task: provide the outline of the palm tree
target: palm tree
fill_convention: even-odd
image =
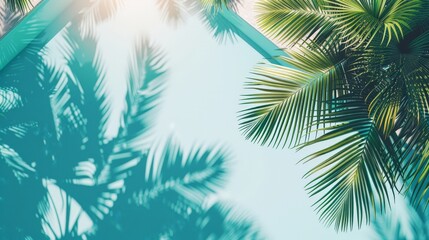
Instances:
[[[84,36],[78,29],[81,23],[80,19],[60,33],[58,52],[63,54],[63,61],[52,63],[44,57],[49,54],[49,48],[39,52],[30,46],[0,72],[0,212],[0,239],[105,239],[114,236],[133,236],[146,239],[192,235],[204,239],[214,237],[228,239],[232,236],[249,237],[259,240],[258,230],[247,217],[236,213],[234,209],[216,199],[215,191],[224,183],[227,169],[226,157],[221,149],[197,148],[188,153],[182,151],[177,144],[170,142],[161,147],[152,146],[153,136],[151,132],[152,120],[163,89],[166,70],[163,55],[146,41],[138,41],[130,61],[129,78],[123,83],[128,85],[120,123],[111,120],[111,96],[106,86],[107,71],[93,34]],[[113,127],[117,130],[113,137],[107,131]]]
[[[255,68],[252,78],[246,85],[247,93],[243,96],[242,103],[245,107],[239,114],[240,128],[246,138],[256,143],[277,147],[293,147],[299,149],[311,147],[325,147],[304,158],[304,162],[316,162],[314,167],[304,177],[313,177],[306,187],[311,196],[319,196],[314,204],[321,220],[328,225],[333,225],[338,230],[352,229],[355,222],[360,227],[364,222],[369,223],[374,212],[380,208],[382,212],[389,206],[393,195],[398,192],[410,192],[412,204],[428,204],[425,196],[428,189],[429,160],[428,90],[429,64],[429,2],[423,0],[269,0],[258,3],[258,24],[265,33],[286,48],[287,56],[277,57],[282,64],[262,64]]]

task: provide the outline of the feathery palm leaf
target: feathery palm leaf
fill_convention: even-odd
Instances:
[[[311,38],[315,41],[323,35],[332,31],[335,26],[329,15],[327,14],[324,0],[311,0],[307,1],[295,0],[290,0],[286,1],[282,0],[273,0],[271,1],[265,1],[261,2],[257,5],[258,9],[258,24],[262,29],[262,30],[282,44],[293,45],[303,42]]]
[[[403,36],[405,28],[410,28],[409,24],[418,13],[422,0],[395,0],[397,1],[381,0],[328,0],[327,10],[332,19],[341,32],[344,40],[350,45],[354,46],[364,44],[369,44],[378,33],[382,33],[388,44],[394,36],[397,40]]]
[[[391,168],[388,161],[389,155],[374,123],[368,116],[367,108],[363,100],[352,96],[344,96],[344,100],[337,99],[335,111],[327,115],[323,121],[336,124],[325,129],[329,132],[314,140],[306,143],[300,147],[307,147],[320,142],[331,140],[338,140],[332,146],[309,155],[305,160],[310,161],[326,155],[328,157],[307,173],[306,177],[316,174],[318,175],[307,185],[310,195],[323,195],[316,202],[316,209],[320,214],[320,218],[329,225],[334,224],[336,229],[346,230],[353,228],[353,221],[357,220],[359,228],[364,221],[368,224],[372,212],[377,211],[376,203],[382,212],[385,208],[385,202],[389,202],[389,193],[394,190]],[[385,182],[390,182],[392,187],[385,186]]]
[[[240,128],[247,138],[255,142],[276,146],[285,145],[289,141],[292,145],[300,143],[303,132],[308,136],[311,130],[308,126],[324,112],[329,110],[329,103],[337,94],[337,85],[345,80],[343,69],[347,60],[338,45],[320,46],[313,44],[314,48],[299,48],[290,52],[290,58],[280,58],[287,66],[271,65],[263,65],[258,67],[254,73],[255,77],[246,86],[251,92],[243,97],[242,103],[251,106],[241,112],[240,117]]]
[[[368,223],[377,205],[382,209],[389,205],[389,192],[409,191],[416,205],[427,195],[429,174],[427,159],[429,146],[427,138],[429,100],[428,87],[429,64],[428,17],[429,3],[421,0],[319,0],[311,1],[289,0],[270,0],[259,3],[259,26],[280,44],[292,45],[291,58],[282,67],[257,68],[255,79],[247,86],[251,91],[242,101],[248,107],[240,113],[240,127],[247,138],[259,143],[275,146],[290,141],[292,146],[302,143],[300,148],[326,141],[336,142],[329,147],[310,155],[307,159],[326,158],[305,176],[316,175],[308,186],[311,195],[322,196],[316,203],[320,218],[329,225],[334,224],[337,229],[345,230],[353,228],[353,222],[357,220],[359,226],[364,222]],[[294,49],[305,48],[301,57],[294,55]],[[329,72],[322,69],[332,69],[332,75],[323,77]],[[402,182],[406,188],[396,188]],[[318,51],[317,44],[326,51]],[[310,81],[315,76],[321,76],[315,81]],[[317,138],[319,131],[326,133]],[[313,85],[301,83],[320,83]]]

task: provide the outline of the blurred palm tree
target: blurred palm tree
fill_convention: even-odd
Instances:
[[[215,192],[224,183],[227,169],[225,153],[220,149],[196,148],[187,154],[171,141],[160,147],[153,147],[152,121],[164,84],[166,69],[163,55],[146,41],[137,42],[129,63],[129,72],[124,104],[119,123],[112,119],[112,94],[107,87],[107,71],[95,37],[91,34],[83,36],[79,19],[59,34],[64,38],[58,41],[62,58],[53,63],[43,57],[49,54],[49,49],[37,50],[30,45],[0,73],[0,212],[0,239],[117,239],[113,236],[149,239],[188,237],[200,239],[237,239],[242,238],[259,239],[258,230],[248,218],[217,199]]]
[[[314,203],[322,221],[340,230],[352,229],[356,222],[359,227],[364,223],[369,223],[376,209],[385,210],[390,204],[392,193],[410,191],[412,204],[428,204],[424,197],[429,189],[429,126],[428,121],[429,91],[429,1],[418,0],[269,0],[258,3],[258,24],[265,33],[286,48],[287,56],[277,57],[283,64],[262,64],[255,68],[252,78],[246,85],[247,91],[242,100],[245,109],[239,114],[240,128],[246,138],[256,143],[277,147],[295,147],[299,149],[310,147],[324,147],[305,158],[303,162],[319,162],[304,177],[314,176],[307,186],[310,196],[320,197]]]
[[[397,240],[407,240],[405,239],[422,240],[429,239],[429,214],[423,206],[419,206],[413,205],[410,201],[409,196],[405,196],[404,200],[400,206],[399,210],[403,210],[399,213],[398,208],[392,210],[388,213],[377,218],[372,221],[373,226],[373,230],[375,234],[375,239],[384,240],[384,239]]]

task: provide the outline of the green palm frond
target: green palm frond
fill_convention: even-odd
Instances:
[[[326,1],[322,0],[311,0],[307,1],[295,0],[273,0],[271,1],[263,1],[258,4],[258,24],[262,29],[262,30],[282,44],[295,45],[310,39],[316,41],[323,38],[323,35],[331,32],[335,26],[334,23],[326,11]]]
[[[303,134],[309,136],[313,121],[318,121],[319,116],[330,108],[329,103],[338,93],[336,90],[345,79],[344,66],[347,62],[347,58],[341,50],[341,45],[320,46],[313,44],[312,48],[300,48],[290,53],[291,58],[280,58],[289,66],[269,65],[263,65],[256,68],[254,73],[255,77],[246,85],[250,93],[245,95],[242,100],[242,104],[249,106],[239,114],[240,128],[247,138],[259,143],[276,146],[285,145],[288,141],[292,144],[299,144]]]
[[[328,225],[334,224],[335,228],[342,231],[353,228],[353,222],[357,221],[359,227],[364,223],[369,223],[371,215],[379,209],[384,210],[386,205],[390,205],[389,195],[394,189],[394,179],[391,173],[392,167],[389,161],[390,156],[380,135],[374,123],[368,116],[367,107],[363,100],[352,96],[348,96],[341,100],[336,100],[336,110],[325,117],[323,121],[334,125],[325,129],[329,132],[314,140],[306,143],[300,147],[308,147],[318,143],[335,139],[335,143],[308,156],[304,161],[311,161],[326,156],[326,158],[306,174],[306,177],[316,175],[316,177],[306,186],[311,196],[321,196],[315,203],[317,211],[320,215],[321,220]],[[386,182],[391,183],[390,187],[386,186]]]
[[[422,0],[395,0],[397,1],[381,0],[328,0],[327,10],[329,15],[336,24],[340,31],[345,42],[352,46],[358,46],[362,44],[368,45],[374,38],[378,34],[382,34],[383,38],[383,42],[389,43],[393,38],[400,39],[404,34],[405,29],[410,28],[409,23],[418,15]]]

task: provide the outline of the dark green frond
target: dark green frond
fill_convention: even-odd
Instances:
[[[239,114],[240,122],[240,128],[247,138],[259,143],[276,146],[285,146],[288,142],[294,145],[300,143],[302,135],[310,136],[311,124],[318,121],[319,116],[330,108],[329,103],[338,93],[336,89],[345,81],[344,65],[348,62],[338,45],[324,46],[318,46],[313,44],[313,48],[300,48],[290,52],[291,58],[281,58],[289,66],[269,65],[262,65],[255,69],[253,80],[246,84],[249,94],[243,95],[242,104],[248,107]]]
[[[377,34],[382,34],[383,38],[382,42],[389,42],[394,38],[398,40],[404,35],[405,30],[411,27],[409,23],[418,15],[422,0],[397,0],[393,1],[385,0],[328,0],[327,10],[330,16],[335,23],[336,27],[341,31],[343,40],[352,46],[358,46],[364,44],[369,45]]]
[[[352,96],[336,101],[336,110],[326,116],[323,120],[328,123],[336,124],[331,127],[326,128],[327,133],[313,141],[305,143],[302,147],[308,147],[318,143],[330,140],[336,140],[333,144],[308,156],[305,161],[313,161],[321,157],[327,157],[305,175],[309,177],[315,175],[314,179],[306,186],[311,196],[321,196],[315,203],[317,211],[320,215],[320,219],[328,225],[334,224],[335,228],[342,231],[353,228],[355,220],[360,228],[363,222],[369,224],[371,215],[378,210],[384,211],[386,205],[390,205],[389,195],[394,189],[394,181],[391,171],[390,157],[374,123],[368,116],[367,107],[363,100]],[[385,183],[391,183],[390,187]]]
[[[331,32],[335,27],[334,23],[326,11],[326,4],[324,0],[310,0],[306,1],[296,0],[271,0],[258,3],[258,24],[267,35],[277,40],[282,44],[293,45],[305,42],[309,39],[317,41],[326,34]]]

